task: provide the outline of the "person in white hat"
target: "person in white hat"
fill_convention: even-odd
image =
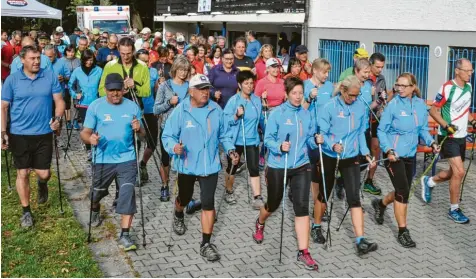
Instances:
[[[162,38],[162,33],[160,32],[155,32],[154,34],[154,38]]]
[[[135,41],[135,49],[141,49],[142,44],[147,41],[152,45],[153,41],[153,38],[151,38],[151,29],[147,27],[144,27],[140,33],[141,37]]]
[[[220,256],[215,245],[211,243],[211,239],[215,217],[215,202],[214,198],[218,180],[218,174],[221,169],[221,163],[219,159],[219,144],[222,144],[225,151],[231,158],[232,164],[236,165],[239,161],[239,155],[235,152],[235,148],[227,130],[223,111],[217,103],[209,100],[211,84],[205,75],[197,74],[190,79],[189,86],[190,97],[179,103],[167,120],[162,136],[163,147],[173,158],[173,169],[178,172],[177,184],[178,192],[175,202],[173,229],[177,235],[185,235],[186,229],[184,221],[184,209],[192,198],[194,189],[193,184],[198,180],[200,187],[200,198],[202,206],[201,220],[202,226],[202,241],[200,247],[200,255],[210,262],[219,260]]]
[[[61,33],[61,39],[68,45],[70,44],[70,40],[66,33],[65,33],[63,28],[60,26],[59,25],[56,29],[56,32]]]

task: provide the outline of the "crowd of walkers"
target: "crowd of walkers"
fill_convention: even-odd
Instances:
[[[284,217],[286,193],[292,201],[298,249],[296,260],[307,269],[318,270],[318,265],[309,252],[309,241],[327,245],[331,237],[329,224],[326,234],[322,222],[331,222],[334,196],[346,200],[352,219],[356,249],[359,255],[375,251],[379,245],[370,241],[364,230],[364,217],[361,199],[362,191],[381,196],[382,190],[373,182],[377,167],[382,163],[394,187],[393,191],[371,202],[376,222],[383,225],[385,209],[393,203],[398,229],[397,241],[404,247],[416,247],[407,225],[408,202],[413,190],[417,148],[421,144],[431,147],[436,156],[448,159],[450,167],[432,177],[421,176],[422,201],[430,204],[432,190],[438,183],[449,181],[450,201],[449,218],[458,224],[470,222],[459,207],[460,188],[465,172],[464,164],[468,126],[476,129],[476,122],[469,110],[473,90],[469,82],[474,69],[470,61],[463,58],[456,61],[455,78],[443,84],[429,110],[412,73],[401,73],[389,89],[382,72],[385,67],[385,56],[379,53],[370,54],[361,47],[354,52],[354,65],[342,73],[337,84],[327,80],[333,65],[323,57],[309,61],[307,46],[288,43],[283,32],[277,50],[270,44],[260,44],[252,30],[228,45],[225,37],[190,35],[188,42],[182,33],[153,33],[148,27],[122,38],[99,30],[75,29],[69,37],[60,26],[50,34],[33,31],[24,36],[20,31],[2,32],[2,149],[11,151],[17,174],[16,187],[23,210],[21,226],[30,228],[34,224],[30,206],[29,172],[36,172],[38,180],[38,204],[48,201],[48,184],[53,151],[58,149],[57,140],[64,124],[68,133],[67,150],[73,130],[78,130],[92,168],[90,228],[102,225],[100,200],[109,194],[108,188],[114,180],[117,188],[113,206],[122,217],[119,244],[125,251],[138,249],[129,233],[136,210],[136,189],[149,181],[148,168],[157,168],[161,178],[160,199],[164,203],[171,199],[171,187],[177,187],[172,199],[173,209],[172,231],[181,236],[187,232],[184,215],[201,209],[202,240],[199,253],[209,261],[220,260],[220,253],[211,238],[219,209],[215,209],[215,194],[222,165],[222,155],[227,158],[222,199],[231,206],[238,201],[234,191],[236,174],[246,171],[249,205],[260,213],[250,224],[254,230],[250,238],[260,245],[265,239],[265,222],[280,206]],[[430,134],[428,124],[429,114],[439,126],[437,139]],[[265,171],[267,195],[263,195],[259,174]],[[196,180],[200,186],[200,200],[192,200]],[[313,220],[309,215],[309,200],[313,201]],[[176,182],[170,183],[171,171],[177,172]],[[142,144],[144,151],[142,157],[138,154]]]

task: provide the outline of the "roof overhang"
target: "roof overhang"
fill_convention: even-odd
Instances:
[[[191,23],[202,22],[204,23],[209,22],[217,23],[215,22],[240,23],[257,23],[280,24],[304,24],[305,14],[303,13],[250,13],[248,14],[232,14],[196,15],[168,15],[154,16],[154,21],[161,22],[180,22],[184,23],[187,22]]]

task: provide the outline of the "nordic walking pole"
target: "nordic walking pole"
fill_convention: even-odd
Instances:
[[[8,190],[11,191],[12,189],[11,183],[10,170],[8,159],[8,154],[7,150],[4,150],[4,154],[6,165],[7,176],[8,182]]]
[[[218,217],[221,210],[221,206],[225,196],[226,190],[226,182],[225,185],[224,190],[219,203],[217,213],[216,211],[215,220],[215,224],[218,220]],[[237,166],[233,165],[232,166],[229,174],[227,175],[231,176],[234,170]],[[225,180],[228,181],[230,179],[229,177]]]
[[[59,158],[58,141],[58,137],[56,133],[56,132],[53,133],[54,141],[55,152],[57,171],[58,187],[59,191],[60,209],[60,213],[63,214],[64,214],[62,202],[62,197],[61,180],[60,175]],[[53,119],[52,121],[54,121]]]
[[[136,156],[137,174],[137,175],[139,182],[139,197],[140,201],[141,217],[143,242],[143,246],[146,247],[146,243],[145,234],[146,236],[145,229],[145,222],[143,206],[142,188],[140,172],[140,165],[139,156],[138,141],[137,132],[133,130],[133,138]],[[134,114],[133,118],[135,121],[137,119],[135,115]]]
[[[176,179],[174,188],[172,192],[172,215],[170,227],[169,239],[167,244],[165,245],[168,247],[168,251],[170,251],[174,244],[172,242],[172,235],[174,219],[175,209],[177,196],[178,194],[178,182],[179,174],[178,165],[177,163]],[[174,160],[176,159],[178,160],[179,155],[174,155],[176,156]],[[182,145],[182,141],[180,140],[179,144]],[[175,199],[174,197],[175,195]]]
[[[464,186],[466,178],[472,163],[474,155],[474,151],[476,139],[476,135],[474,132],[473,135],[473,142],[471,150],[470,161],[467,169],[466,170],[465,175],[464,175],[460,189],[460,197],[459,201],[461,202],[462,201]],[[8,166],[7,167],[8,169]]]
[[[73,131],[73,127],[72,126],[71,129],[67,129],[67,133],[68,137],[67,138],[67,142],[66,147],[62,150],[64,150],[64,159],[66,159],[70,145],[70,143]],[[75,120],[78,115],[78,109],[76,109],[75,112],[73,120],[74,118]]]
[[[89,223],[88,236],[88,243],[91,243],[91,228],[92,214],[93,208],[94,188],[94,184],[95,172],[96,156],[96,152],[97,148],[94,144],[92,147],[92,162],[91,166],[92,172],[92,180],[91,191],[91,195],[90,200],[91,198],[90,205]]]
[[[331,206],[329,212],[328,223],[328,227],[326,240],[324,248],[325,249],[327,250],[327,242],[329,242],[329,246],[332,246],[331,234],[330,230],[331,222],[332,219],[331,219],[333,207],[334,199],[332,195],[332,190],[330,194],[331,200]],[[337,181],[337,176],[339,169],[340,158],[340,154],[338,152],[337,155],[337,160],[335,169],[334,174],[334,178],[333,189],[335,188]],[[341,141],[340,139],[339,144],[342,144],[342,140]]]
[[[244,119],[244,113],[241,118],[242,133],[243,141],[243,145],[245,161],[246,167],[247,165],[247,161],[246,142],[245,132]],[[249,171],[247,170],[246,172],[247,176],[247,180],[248,198],[249,204],[251,204],[250,188],[249,181]],[[241,106],[243,109],[244,111],[244,108],[241,104]]]
[[[287,170],[288,156],[288,152],[285,152],[285,160],[283,188],[282,207],[281,229],[280,244],[280,256],[279,261],[282,265],[282,250],[283,238],[283,234],[285,206],[285,198],[287,179]],[[287,134],[286,137],[285,142],[289,142],[290,134]]]

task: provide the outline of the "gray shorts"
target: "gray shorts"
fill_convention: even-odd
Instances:
[[[108,189],[116,177],[119,188],[119,196],[117,202],[116,213],[126,215],[131,215],[136,214],[135,187],[137,176],[137,169],[136,160],[115,164],[94,164],[94,175],[93,179],[94,191],[90,196],[92,196],[93,202],[99,202],[101,199],[109,194]]]

